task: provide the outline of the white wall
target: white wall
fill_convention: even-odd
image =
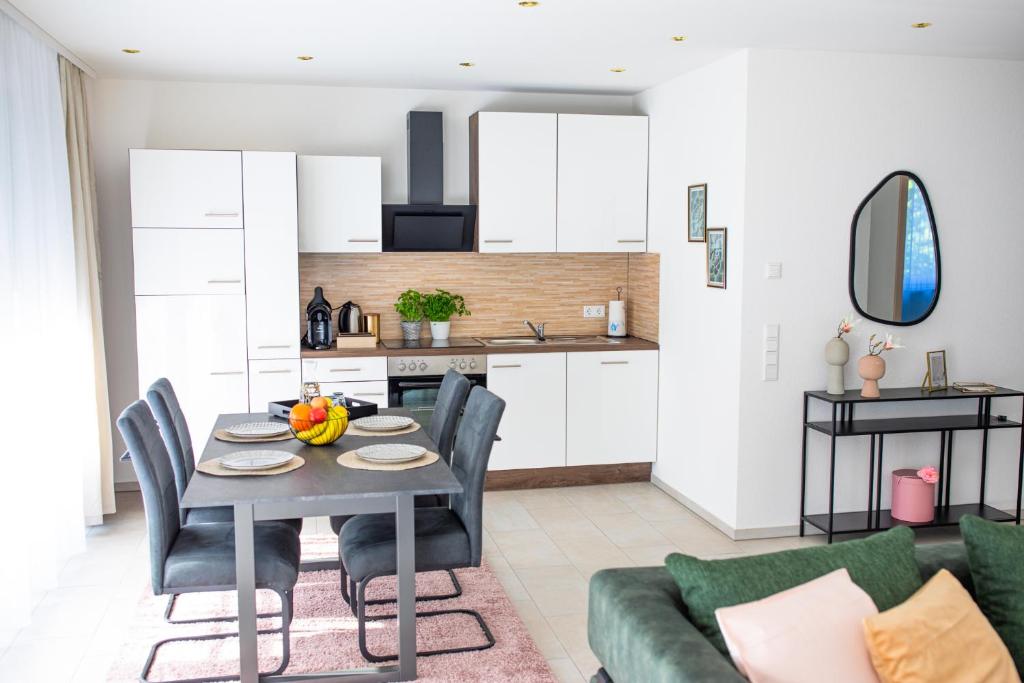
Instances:
[[[101,235],[104,317],[110,385],[111,412],[114,418],[137,396],[137,382],[128,166],[128,148],[246,149],[295,151],[301,154],[376,155],[383,157],[383,202],[403,204],[406,200],[406,113],[412,109],[444,111],[445,145],[445,199],[452,204],[468,202],[468,117],[477,110],[524,111],[583,113],[633,113],[632,97],[461,91],[444,91],[113,80],[97,80],[91,114]],[[133,481],[131,466],[117,463],[116,481]]]
[[[736,507],[740,377],[739,373],[741,296],[743,291],[745,150],[747,74],[747,55],[741,52],[646,91],[637,97],[637,110],[651,116],[648,237],[651,250],[661,252],[659,454],[654,476],[730,527],[736,524]],[[704,243],[687,243],[687,185],[708,183],[707,226],[728,228],[728,289],[706,288]]]
[[[795,526],[799,508],[801,393],[825,385],[823,348],[841,316],[851,308],[847,288],[850,224],[859,201],[888,173],[899,168],[914,171],[923,180],[933,204],[942,258],[942,289],[935,313],[920,325],[898,328],[867,322],[852,335],[847,387],[859,386],[855,366],[872,331],[890,331],[902,336],[907,348],[887,355],[888,371],[881,386],[917,386],[924,377],[926,350],[947,348],[951,380],[982,379],[1014,387],[1024,386],[1024,364],[1020,359],[1020,298],[1024,285],[1020,260],[1024,250],[1019,186],[1024,145],[1024,63],[992,61],[786,51],[750,52],[747,145],[746,220],[740,398],[738,529]],[[836,506],[840,509],[864,509],[867,495],[867,437],[840,444]],[[1008,507],[1014,502],[1019,431],[993,432],[990,441],[989,501]],[[956,438],[953,502],[978,499],[980,436],[961,432]],[[938,434],[887,437],[885,468],[938,464]],[[813,434],[808,508],[814,513],[827,509],[827,439]],[[782,353],[780,382],[761,382],[761,337],[764,323],[782,323]],[[764,263],[783,261],[782,280],[764,281]],[[998,411],[1020,419],[1020,401],[994,403]],[[932,411],[953,410],[950,406],[932,406]]]

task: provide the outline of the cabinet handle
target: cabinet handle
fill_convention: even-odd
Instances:
[[[520,368],[522,364],[499,364],[490,366],[495,369],[502,368]]]
[[[347,240],[350,243],[376,243],[381,240],[374,238],[352,238]]]
[[[360,393],[353,393],[352,396],[382,396],[386,395],[382,392],[364,392]]]
[[[285,344],[283,345],[260,345],[256,348],[261,349],[284,349],[291,348],[291,344]]]
[[[225,376],[238,375],[242,375],[245,373],[242,371],[215,371],[210,373],[211,376]]]
[[[209,211],[204,214],[207,217],[238,217],[240,213],[236,212],[219,212]]]
[[[618,361],[601,361],[601,365],[628,365],[630,361],[624,360]]]
[[[258,371],[258,374],[291,374],[293,371],[290,369],[278,369],[276,370],[262,370]]]
[[[362,370],[362,368],[334,368],[330,369],[330,372],[358,372]]]
[[[642,243],[646,241],[645,239],[620,239],[616,241],[619,243]]]
[[[511,239],[486,239],[482,241],[485,243],[496,243],[509,244],[515,241]]]
[[[242,280],[238,279],[209,279],[207,284],[240,284]]]

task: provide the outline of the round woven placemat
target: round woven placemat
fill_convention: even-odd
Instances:
[[[290,431],[275,436],[251,437],[241,437],[230,434],[227,430],[223,429],[214,430],[214,437],[219,440],[234,443],[260,443],[284,441],[294,438]]]
[[[412,433],[422,428],[419,423],[414,422],[409,426],[399,430],[389,431],[373,431],[361,429],[357,426],[350,422],[345,434],[349,435],[365,437],[382,437],[402,435]]]
[[[295,455],[292,460],[285,464],[271,469],[250,471],[236,470],[223,467],[220,463],[219,458],[202,462],[196,465],[197,471],[216,476],[265,476],[281,474],[295,470],[301,467],[305,464],[305,460],[300,456]]]
[[[337,461],[340,465],[351,468],[356,469],[379,471],[399,471],[417,468],[432,464],[439,459],[439,454],[429,451],[416,460],[402,463],[374,463],[360,459],[355,451],[347,451],[338,456]]]

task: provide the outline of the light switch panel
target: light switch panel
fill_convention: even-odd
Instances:
[[[764,328],[763,357],[763,381],[777,381],[779,374],[780,340],[780,324],[766,324]]]
[[[768,262],[765,267],[765,275],[766,279],[781,279],[782,275],[782,262]]]

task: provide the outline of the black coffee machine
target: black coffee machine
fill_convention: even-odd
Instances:
[[[307,305],[306,311],[307,321],[307,331],[303,341],[307,347],[318,350],[331,348],[334,340],[334,335],[332,321],[332,309],[330,303],[324,298],[322,288],[318,286],[314,291],[314,297]]]

